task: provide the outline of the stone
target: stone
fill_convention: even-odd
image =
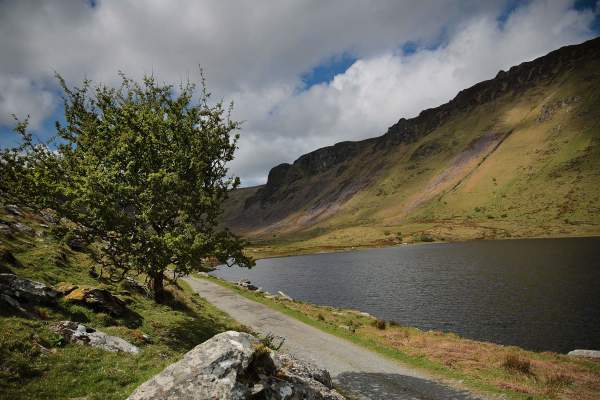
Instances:
[[[282,298],[289,301],[293,301],[293,299],[289,296],[284,293],[285,292],[279,291],[278,290],[278,295]]]
[[[237,285],[248,290],[253,291],[257,291],[259,288],[251,283],[252,282],[246,279],[243,279],[238,282]]]
[[[111,352],[122,352],[134,354],[139,354],[139,348],[123,339],[115,336],[108,335],[103,332],[95,330],[77,322],[69,321],[61,321],[53,327],[54,331],[62,335],[68,343],[77,343],[99,348]]]
[[[130,395],[129,400],[172,400],[215,399],[232,400],[253,398],[257,399],[316,400],[340,400],[344,398],[332,388],[331,378],[326,371],[283,354],[278,354],[267,348],[255,337],[246,333],[229,331],[217,335],[192,349],[178,362],[170,366],[140,386]]]
[[[578,349],[571,351],[567,354],[570,356],[584,357],[591,358],[600,358],[600,350],[591,350],[581,349]]]
[[[126,277],[121,284],[123,288],[131,292],[145,295],[149,295],[149,292],[146,287],[138,282],[138,281],[131,277]]]
[[[87,244],[87,243],[83,238],[77,237],[72,237],[67,240],[67,244],[72,250],[76,251],[81,252],[85,251]]]
[[[16,205],[12,204],[5,206],[5,210],[9,213],[16,216],[21,216],[22,214],[22,213]]]
[[[12,308],[12,310],[15,314],[23,316],[23,317],[32,319],[36,316],[30,312],[23,307],[17,300],[5,294],[0,293],[0,304],[5,303],[8,307]]]
[[[112,315],[118,317],[124,316],[130,312],[124,301],[113,295],[108,290],[92,287],[78,287],[67,294],[64,298],[66,301],[80,303],[84,304],[98,311],[107,312]]]
[[[65,296],[72,292],[73,291],[78,288],[78,286],[67,282],[61,282],[56,285],[55,284],[55,289],[61,296]]]
[[[43,220],[47,222],[48,223],[55,223],[57,222],[57,218],[55,212],[49,209],[45,209],[41,211],[40,210],[39,214]]]
[[[5,274],[0,274],[0,293],[10,297],[20,302],[32,303],[53,303],[58,296],[58,293],[52,288],[40,282],[17,277],[16,275],[4,273]]]
[[[20,222],[17,222],[10,225],[11,229],[16,232],[28,235],[32,235],[36,232],[30,227]]]

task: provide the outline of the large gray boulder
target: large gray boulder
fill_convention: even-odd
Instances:
[[[591,358],[600,358],[600,350],[575,349],[577,350],[570,351],[568,354],[570,356],[582,357]]]
[[[191,400],[212,399],[235,400],[239,399],[324,400],[340,400],[344,398],[332,388],[331,379],[327,371],[284,355],[277,354],[267,348],[255,337],[246,333],[229,331],[217,335],[188,352],[179,362],[171,365],[136,389],[128,400]]]
[[[31,303],[50,303],[55,301],[58,295],[58,293],[52,288],[43,283],[27,279],[21,278],[13,274],[4,273],[0,275],[0,293],[10,297],[20,302]]]
[[[61,321],[53,327],[53,330],[63,336],[68,343],[77,343],[99,348],[111,352],[124,352],[134,354],[139,354],[139,348],[123,339],[115,336],[108,335],[102,332],[73,321]]]

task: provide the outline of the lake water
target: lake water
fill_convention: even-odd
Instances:
[[[381,318],[424,329],[451,331],[470,338],[520,346],[528,349],[566,352],[577,348],[600,349],[600,238],[569,238],[490,241],[413,245],[339,253],[310,255],[259,260],[253,269],[220,267],[213,275],[233,281],[244,278],[272,293],[280,290],[294,298],[312,303],[359,309]]]

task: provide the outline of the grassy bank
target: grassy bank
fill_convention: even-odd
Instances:
[[[245,329],[195,294],[183,283],[168,288],[168,300],[163,304],[157,304],[143,294],[127,291],[119,284],[91,277],[88,272],[92,262],[86,254],[73,251],[50,235],[44,221],[33,215],[22,216],[0,215],[4,222],[20,222],[32,230],[28,233],[14,234],[0,234],[0,255],[9,252],[15,256],[19,263],[9,263],[2,257],[0,272],[10,272],[54,286],[64,281],[76,285],[89,285],[107,289],[128,303],[128,308],[133,312],[126,318],[117,318],[61,299],[54,306],[37,306],[32,310],[38,318],[28,319],[14,315],[4,304],[0,308],[0,399],[124,399],[140,384],[175,361],[191,348],[218,333],[230,329]],[[112,353],[95,348],[74,344],[65,344],[60,336],[52,332],[51,326],[59,320],[74,320],[112,335],[118,336],[140,347],[139,355]]]
[[[425,332],[415,328],[401,326],[393,322],[378,320],[355,310],[339,309],[277,298],[270,298],[262,294],[242,289],[231,283],[212,277],[207,277],[212,281],[229,288],[250,299],[266,305],[320,329],[353,342],[401,362],[430,372],[444,379],[452,380],[473,390],[496,395],[504,395],[512,399],[596,399],[600,389],[600,361],[587,360],[549,352],[540,353],[528,351],[512,346],[504,346],[462,338],[454,334],[434,331]]]

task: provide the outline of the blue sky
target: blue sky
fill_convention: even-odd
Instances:
[[[544,54],[563,45],[578,43],[600,34],[598,0],[464,0],[380,1],[336,0],[325,2],[234,2],[181,0],[175,8],[170,2],[141,3],[116,0],[82,0],[48,1],[0,2],[0,147],[13,144],[11,111],[23,118],[30,113],[33,131],[45,139],[54,132],[54,121],[61,118],[62,106],[53,73],[59,71],[71,85],[87,78],[109,84],[118,82],[118,69],[137,79],[147,72],[168,83],[199,79],[198,65],[202,65],[215,98],[236,101],[234,117],[244,121],[238,155],[230,168],[247,186],[264,182],[269,168],[281,162],[290,162],[305,152],[343,140],[354,140],[379,135],[400,118],[414,116],[423,108],[433,107],[451,99],[459,90],[496,75],[497,71]],[[169,23],[170,29],[155,29]]]

